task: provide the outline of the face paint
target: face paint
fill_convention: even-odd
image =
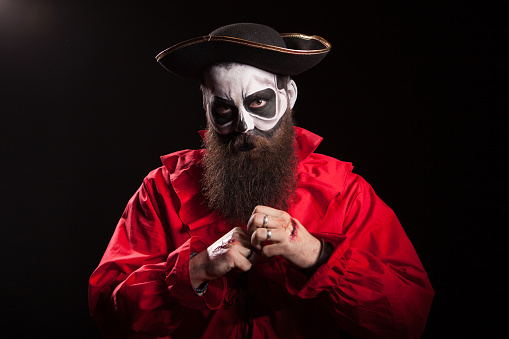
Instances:
[[[219,239],[207,248],[207,251],[210,258],[216,257],[226,253],[230,247],[234,245],[238,242],[233,236],[235,229],[231,229],[228,233],[224,235]]]
[[[204,99],[204,105],[209,123],[220,134],[228,134],[234,132],[246,133],[256,128],[261,131],[269,131],[275,127],[288,108],[288,95],[286,89],[278,88],[276,75],[248,65],[232,63],[213,65],[204,72],[204,83],[202,87]],[[291,106],[295,100],[296,96],[296,88],[294,82],[290,80],[292,91]]]
[[[290,240],[293,241],[296,239],[298,231],[297,232],[298,225],[293,218],[291,221],[292,225],[292,229],[290,237]]]

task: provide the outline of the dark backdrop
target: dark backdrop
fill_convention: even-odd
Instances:
[[[335,2],[335,6],[317,3],[252,2],[243,6],[212,2],[128,1],[52,1],[2,0],[0,4],[1,260],[2,337],[27,337],[36,333],[51,337],[100,337],[88,313],[87,280],[99,261],[125,205],[148,172],[160,165],[159,156],[182,149],[202,146],[197,131],[205,125],[197,83],[173,76],[155,63],[155,54],[173,44],[206,33],[231,22],[256,22],[270,25],[279,31],[321,35],[332,43],[332,51],[317,68],[294,78],[300,90],[295,112],[298,124],[326,138],[317,151],[355,164],[355,171],[367,179],[382,199],[396,212],[420,256],[436,292],[424,337],[441,338],[471,334],[487,337],[500,333],[504,305],[501,273],[507,270],[505,205],[507,168],[502,163],[506,157],[507,71],[507,24],[501,8],[467,1],[413,4],[397,1],[363,3]]]

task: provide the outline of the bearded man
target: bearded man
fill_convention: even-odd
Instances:
[[[91,313],[106,338],[266,338],[357,337],[417,338],[422,334],[434,293],[418,257],[395,215],[377,196],[366,181],[352,172],[352,165],[314,152],[322,138],[293,124],[292,109],[297,97],[297,85],[290,77],[312,68],[329,52],[330,44],[321,37],[298,34],[280,34],[266,26],[255,24],[233,24],[218,29],[206,36],[184,41],[160,53],[156,60],[173,73],[200,79],[208,128],[202,135],[206,149],[181,151],[162,157],[163,166],[151,172],[129,202],[99,265],[90,278],[89,299]]]

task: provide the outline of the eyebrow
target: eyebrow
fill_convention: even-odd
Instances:
[[[219,96],[214,96],[213,99],[213,103],[218,102],[232,106],[235,106],[235,104],[233,100],[223,98]]]
[[[244,100],[244,101],[249,100],[261,99],[268,100],[273,98],[274,96],[274,92],[271,88],[267,88],[262,90],[261,90],[251,94],[247,96]]]

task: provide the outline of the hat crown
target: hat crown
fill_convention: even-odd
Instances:
[[[249,65],[276,74],[293,76],[301,73],[313,67],[321,61],[329,51],[332,45],[324,39],[315,35],[310,36],[298,33],[287,33],[281,34],[272,28],[264,25],[252,23],[234,23],[219,28],[213,31],[208,35],[198,37],[181,42],[168,48],[157,55],[156,60],[169,71],[175,74],[199,79],[203,69],[209,65],[224,62],[234,62]]]
[[[272,28],[264,25],[252,23],[237,23],[223,26],[210,33],[211,36],[226,36],[246,40],[262,44],[286,48],[286,44],[280,34]]]

